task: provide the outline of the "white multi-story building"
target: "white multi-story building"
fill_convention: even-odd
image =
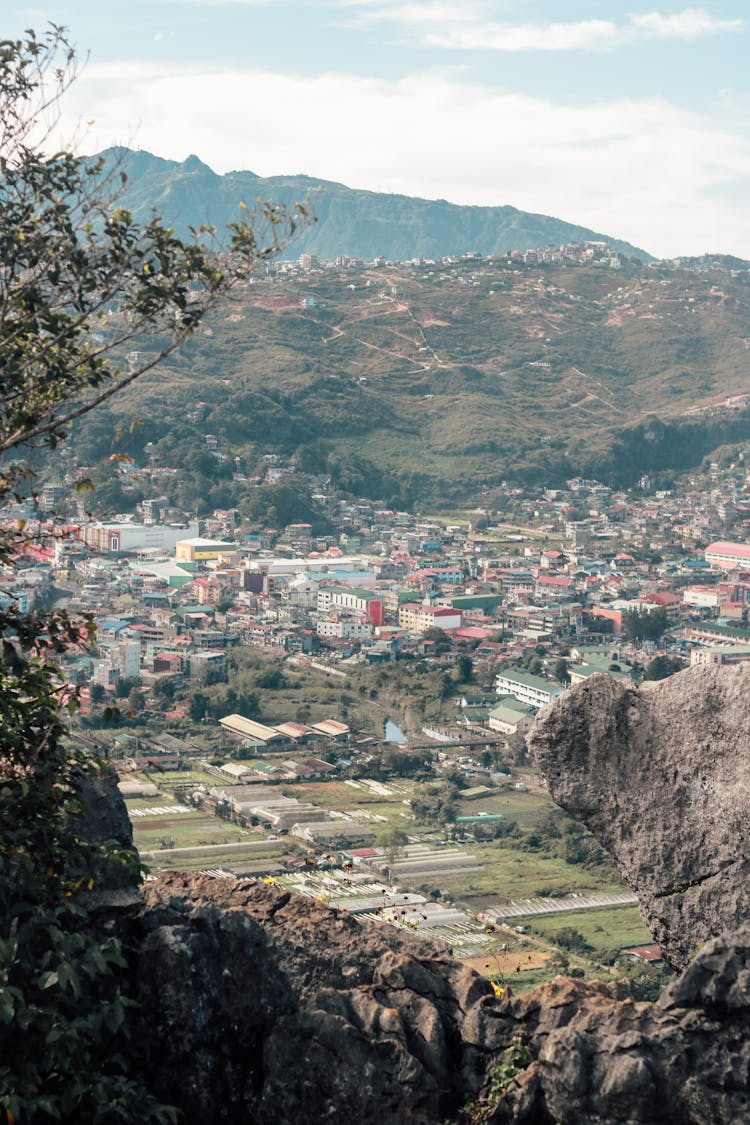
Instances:
[[[750,544],[726,541],[718,541],[711,544],[706,548],[705,555],[706,561],[712,566],[723,570],[750,569]]]
[[[136,552],[151,549],[158,549],[172,552],[178,541],[198,535],[198,525],[137,524],[122,521],[107,523],[92,523],[83,525],[78,536],[91,548],[99,552],[113,554]]]
[[[495,687],[498,695],[503,696],[512,695],[521,702],[537,708],[545,706],[565,691],[565,687],[520,669],[506,669],[496,676]]]
[[[431,628],[439,628],[446,632],[460,628],[462,621],[462,612],[453,608],[432,606],[415,603],[406,603],[400,606],[398,619],[399,627],[407,630],[412,633],[420,634]]]
[[[354,615],[367,617],[373,625],[382,625],[384,621],[384,610],[382,596],[372,591],[341,586],[320,587],[317,598],[317,609],[320,614],[327,615],[341,610],[346,611]]]
[[[139,638],[126,638],[110,643],[100,643],[99,647],[103,658],[112,668],[116,677],[134,679],[140,677],[141,663],[141,644]]]
[[[729,592],[716,586],[695,585],[687,587],[683,591],[683,604],[703,608],[716,608],[729,600]]]
[[[364,641],[370,641],[373,637],[373,625],[369,620],[361,618],[335,618],[322,619],[317,622],[316,631],[319,636]]]

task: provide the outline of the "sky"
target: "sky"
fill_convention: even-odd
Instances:
[[[52,23],[65,26],[86,64],[64,101],[63,127],[87,153],[121,143],[179,161],[194,153],[219,173],[244,168],[260,175],[303,174],[356,187],[467,204],[510,205],[564,219],[631,242],[660,257],[716,252],[750,256],[750,8],[741,0],[692,5],[664,0],[375,0],[58,0],[33,4],[3,0],[3,38]]]

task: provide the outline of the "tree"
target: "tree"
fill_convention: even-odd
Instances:
[[[408,842],[408,837],[405,831],[395,826],[391,826],[380,838],[380,845],[384,850],[389,871],[390,872],[397,860],[405,855],[405,849]]]
[[[683,666],[681,662],[677,659],[662,655],[657,655],[647,664],[644,673],[644,679],[656,681],[664,679],[682,670]]]
[[[434,653],[439,654],[449,651],[451,647],[451,641],[449,636],[442,628],[433,626],[426,629],[423,634],[423,639],[435,642]]]
[[[211,702],[209,697],[205,692],[197,691],[191,695],[188,709],[190,719],[194,722],[198,722],[205,717],[210,708]]]
[[[138,713],[142,711],[144,707],[143,695],[138,687],[134,686],[128,694],[127,703],[128,711],[132,713]]]
[[[662,636],[667,627],[667,616],[666,611],[662,606],[652,610],[645,610],[633,609],[622,614],[622,631],[624,636],[631,640],[638,641],[646,639],[655,640]]]
[[[32,485],[25,460],[33,449],[54,449],[74,422],[156,365],[193,332],[203,316],[283,242],[305,214],[269,206],[252,222],[233,223],[224,253],[216,250],[212,230],[196,231],[193,241],[182,242],[156,217],[141,227],[117,201],[118,169],[65,151],[42,152],[59,100],[77,75],[77,56],[61,30],[53,26],[45,35],[0,42],[0,458],[0,503]],[[125,848],[88,842],[79,821],[92,778],[103,785],[104,765],[67,745],[67,722],[78,706],[77,690],[66,683],[57,659],[72,645],[93,646],[93,624],[61,613],[19,614],[13,606],[0,610],[0,1117],[8,1121],[174,1121],[172,1111],[158,1105],[141,1084],[143,1044],[134,1042],[129,1017],[127,965],[119,941],[90,927],[85,902],[92,889],[134,885],[139,877],[137,857]],[[9,566],[28,533],[22,527],[0,530],[0,563]],[[134,363],[123,358],[135,340],[145,342]]]
[[[115,681],[115,694],[118,699],[127,699],[134,688],[137,689],[141,682],[140,677],[117,677]]]
[[[561,684],[568,684],[570,681],[570,676],[567,661],[561,658],[556,661],[552,670],[555,680]]]
[[[438,823],[444,825],[454,821],[457,814],[457,808],[455,796],[456,791],[452,785],[444,783],[439,785],[423,784],[416,786],[411,802],[412,814],[416,820],[426,824]]]
[[[458,657],[457,663],[458,683],[467,683],[471,681],[473,677],[473,662],[470,656],[463,654]]]
[[[555,943],[562,948],[567,951],[584,955],[592,951],[592,947],[581,933],[573,927],[566,926],[558,930],[554,937]]]
[[[252,220],[230,224],[227,247],[220,250],[214,229],[200,228],[191,242],[181,240],[156,216],[140,227],[116,199],[125,176],[115,165],[61,151],[45,155],[34,144],[41,118],[49,113],[77,75],[77,56],[60,29],[54,27],[44,36],[0,44],[0,421],[0,454],[21,446],[45,444],[52,447],[66,435],[68,425],[158,365],[192,333],[206,313],[282,246],[308,214],[303,205],[291,211],[268,204]],[[131,342],[147,334],[149,346],[126,366],[124,354]]]

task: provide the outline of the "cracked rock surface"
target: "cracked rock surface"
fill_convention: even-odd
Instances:
[[[156,1096],[182,1110],[185,1125],[231,1122],[246,1125],[448,1125],[511,1125],[700,1125],[750,1121],[750,925],[729,938],[711,941],[656,1003],[636,1002],[627,982],[594,983],[559,978],[523,996],[495,998],[488,982],[417,934],[365,921],[272,886],[193,875],[168,875],[146,885],[146,903],[130,918],[134,984],[141,1008],[144,1075]]]
[[[730,938],[718,938],[707,944],[681,977],[668,987],[656,1003],[621,1001],[594,986],[559,978],[510,1003],[516,1017],[531,1030],[530,1043],[534,1061],[515,1077],[496,1106],[483,1120],[498,1125],[663,1125],[732,1125],[750,1121],[750,976],[750,926],[745,926]]]
[[[638,897],[645,920],[669,964],[684,968],[700,942],[733,930],[748,917],[750,897],[750,663],[731,667],[695,666],[662,681],[637,688],[598,674],[563,694],[541,714],[527,741],[533,757],[543,774],[555,801],[586,825],[609,852]]]
[[[405,1121],[431,1123],[447,1119],[480,1090],[488,1054],[500,1050],[506,1034],[490,984],[426,939],[412,933],[366,921],[271,886],[206,877],[169,875],[147,885],[145,909],[139,920],[138,996],[158,1043],[149,1066],[149,1080],[166,1102],[179,1105],[194,1122],[345,1122],[351,1125]]]

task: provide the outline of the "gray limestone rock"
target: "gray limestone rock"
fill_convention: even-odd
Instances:
[[[750,961],[750,926],[745,925],[734,936],[709,941],[682,976],[654,1003],[615,999],[592,986],[559,978],[509,1003],[518,1022],[532,1029],[528,1039],[533,1062],[510,1081],[503,1097],[482,1120],[498,1125],[650,1125],[726,1125],[750,1121],[750,989],[747,984]]]
[[[656,1003],[635,1001],[627,982],[596,983],[559,978],[525,995],[495,998],[487,982],[418,935],[362,920],[274,887],[198,876],[169,875],[147,885],[145,907],[130,937],[135,989],[140,1006],[145,1078],[156,1096],[180,1108],[185,1125],[244,1122],[248,1125],[432,1125],[460,1121],[462,1125],[706,1125],[750,1120],[750,926],[710,942]]]
[[[541,714],[527,741],[533,757],[544,775],[554,800],[587,826],[609,852],[639,899],[643,916],[670,964],[683,968],[703,940],[736,929],[749,916],[750,896],[750,663],[732,667],[696,666],[662,681],[635,688],[602,674],[594,676],[562,695]]]
[[[150,1049],[149,1084],[167,1103],[179,1105],[189,1122],[255,1122],[259,1123],[324,1122],[370,1125],[407,1121],[425,1125],[455,1116],[467,1097],[478,1095],[489,1056],[502,1047],[505,1031],[490,984],[424,938],[354,917],[271,886],[176,874],[147,884],[137,960],[137,996],[154,1046]]]

